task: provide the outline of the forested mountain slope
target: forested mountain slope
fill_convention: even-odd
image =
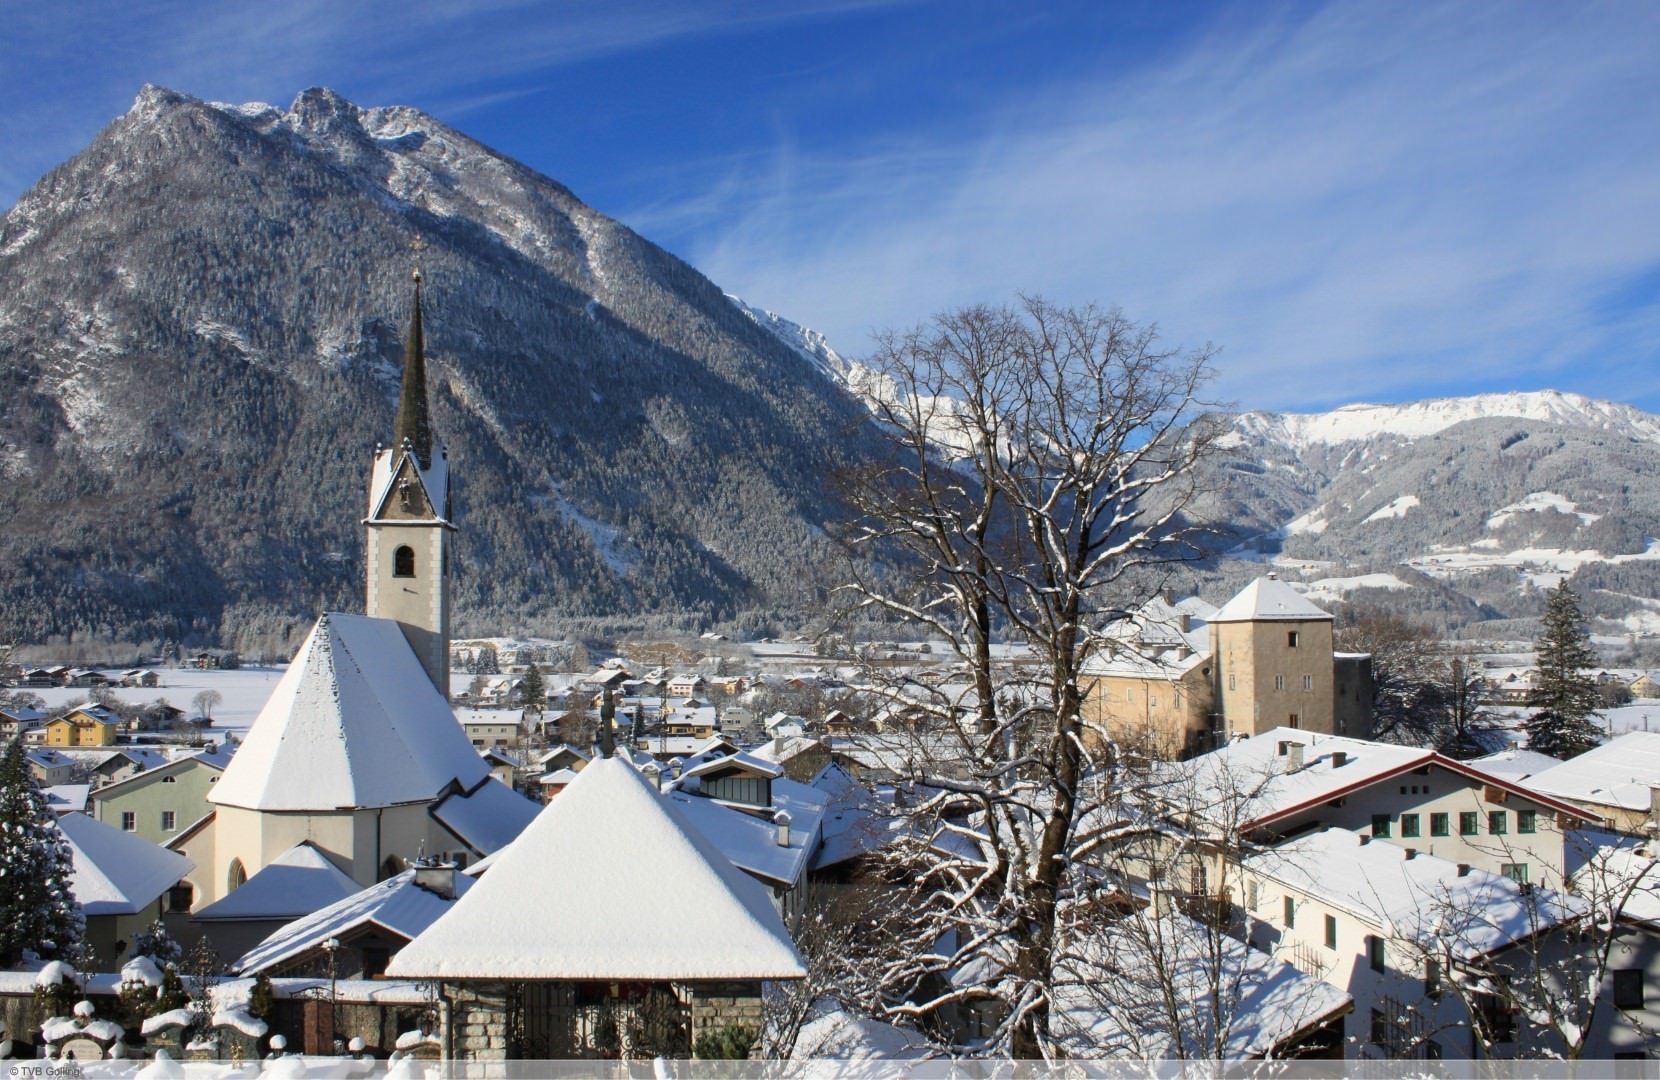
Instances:
[[[305,91],[289,108],[215,106],[150,86],[82,153],[43,178],[0,223],[0,635],[28,641],[73,632],[132,638],[252,639],[308,622],[318,608],[360,606],[361,519],[371,452],[389,434],[416,237],[424,244],[426,329],[435,426],[455,465],[461,538],[455,588],[459,627],[535,629],[560,616],[670,613],[707,621],[796,608],[813,599],[828,504],[822,477],[836,450],[856,449],[864,416],[856,401],[688,266],[580,202],[566,189],[411,108],[360,109],[327,90]]]

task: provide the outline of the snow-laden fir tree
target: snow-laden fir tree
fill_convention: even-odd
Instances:
[[[1597,684],[1590,672],[1598,662],[1589,641],[1577,595],[1564,578],[1548,598],[1541,634],[1536,644],[1535,693],[1536,712],[1525,721],[1529,748],[1561,758],[1574,757],[1600,744],[1601,731],[1596,721],[1596,711],[1601,703]]]
[[[20,738],[12,741],[0,758],[0,964],[11,966],[28,950],[45,959],[65,959],[75,963],[81,959],[85,925],[80,905],[74,898],[71,885],[73,866],[71,850],[28,764]]]

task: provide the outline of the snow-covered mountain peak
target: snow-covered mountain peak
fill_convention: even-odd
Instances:
[[[1247,436],[1287,443],[1300,449],[1316,445],[1334,446],[1389,435],[1408,441],[1432,435],[1465,421],[1486,418],[1511,418],[1602,430],[1660,443],[1660,418],[1622,404],[1592,399],[1578,394],[1547,390],[1486,394],[1391,405],[1356,403],[1318,414],[1249,412],[1236,417],[1236,427]]]
[[[848,388],[856,369],[863,372],[863,366],[846,360],[837,353],[822,333],[789,320],[775,313],[749,304],[738,296],[726,294],[728,300],[749,318],[781,340],[838,384]]]

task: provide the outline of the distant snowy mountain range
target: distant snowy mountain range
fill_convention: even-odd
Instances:
[[[459,537],[454,594],[460,632],[585,632],[643,621],[763,632],[803,618],[833,582],[826,530],[838,512],[823,480],[828,464],[868,450],[868,403],[885,391],[878,377],[810,329],[727,296],[699,273],[544,177],[412,108],[361,109],[328,89],[305,90],[289,107],[217,105],[147,86],[130,110],[0,216],[0,567],[0,640],[43,641],[51,635],[200,640],[281,652],[323,607],[353,610],[360,602],[361,505],[371,448],[389,435],[416,238],[422,242],[433,419],[456,467]],[[1660,623],[1654,537],[1660,534],[1660,418],[1568,394],[1536,393],[1345,408],[1322,414],[1239,414],[1201,510],[1228,530],[1229,555],[1208,565],[1198,583],[1219,598],[1271,561],[1324,595],[1402,604],[1450,622],[1532,617],[1538,600],[1527,584],[1574,572],[1603,614],[1636,630]]]

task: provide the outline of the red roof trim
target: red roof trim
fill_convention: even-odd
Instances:
[[[1315,806],[1333,801],[1346,795],[1427,765],[1442,766],[1450,771],[1515,794],[1561,814],[1566,814],[1589,822],[1602,820],[1597,816],[1579,807],[1514,783],[1433,751],[1427,751],[1425,757],[1411,760],[1400,766],[1300,803],[1244,823],[1242,832],[1264,827]]]

